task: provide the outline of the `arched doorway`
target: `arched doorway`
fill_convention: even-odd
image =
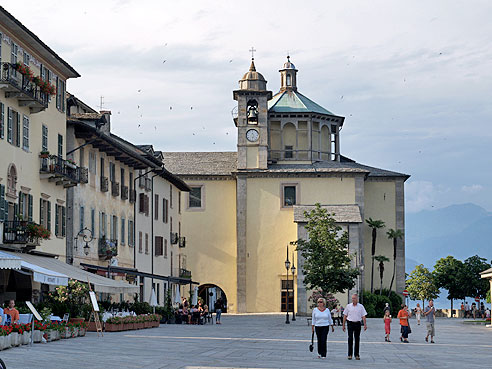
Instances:
[[[214,307],[215,302],[218,298],[222,298],[224,308],[223,311],[225,314],[227,311],[227,298],[225,292],[221,288],[216,285],[212,284],[203,284],[198,287],[198,296],[204,300],[204,304],[208,305],[210,311],[215,311],[215,305]]]

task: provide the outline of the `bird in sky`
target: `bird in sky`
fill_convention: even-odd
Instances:
[[[232,63],[233,60],[231,60],[233,59],[229,60],[229,63]]]
[[[163,63],[164,64],[167,60],[163,60],[162,64]]]
[[[136,92],[141,92],[141,89],[140,89]]]
[[[342,100],[344,96],[342,94],[341,98]]]
[[[172,110],[172,106],[170,106],[170,110]]]

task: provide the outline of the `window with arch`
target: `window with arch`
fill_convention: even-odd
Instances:
[[[292,78],[290,74],[287,74],[286,77],[286,84],[287,86],[291,86],[292,84]]]
[[[17,171],[15,166],[16,165],[12,164],[9,166],[7,178],[7,192],[11,195],[15,196],[16,194],[17,175]]]
[[[297,146],[296,141],[296,128],[294,124],[292,123],[287,123],[283,126],[282,131],[282,135],[284,150],[284,158],[286,159],[290,159],[294,158],[294,150],[295,150]]]
[[[258,122],[258,103],[256,100],[252,99],[247,102],[247,120],[249,124],[257,124]]]
[[[330,139],[331,141],[330,131],[327,125],[323,125],[321,129],[321,159],[324,160],[330,160],[330,148],[331,144]]]

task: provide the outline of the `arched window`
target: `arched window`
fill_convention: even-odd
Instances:
[[[247,102],[247,117],[248,123],[253,124],[257,124],[258,122],[258,103],[256,100],[252,99]]]
[[[16,192],[17,176],[17,172],[16,168],[14,164],[10,164],[8,171],[7,180],[7,192],[12,195],[16,197],[17,190]]]
[[[330,133],[329,129],[327,125],[323,125],[321,129],[321,159],[324,160],[329,160],[330,158]]]
[[[284,156],[285,159],[292,159],[295,157],[294,152],[296,149],[296,126],[292,123],[288,123],[283,126],[282,133]]]
[[[291,86],[292,85],[291,76],[292,75],[288,74],[286,76],[286,84],[287,86]]]

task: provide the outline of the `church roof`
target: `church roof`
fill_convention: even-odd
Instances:
[[[360,209],[358,205],[353,204],[353,205],[348,204],[346,205],[322,205],[321,207],[327,210],[329,214],[334,214],[333,218],[334,218],[337,223],[362,223],[362,219]],[[294,222],[307,222],[304,212],[310,212],[317,207],[314,205],[294,205]]]
[[[334,115],[333,113],[327,110],[305,96],[300,93],[296,91],[287,91],[282,91],[274,95],[272,99],[268,101],[268,108],[269,112],[289,113],[293,112],[306,113],[317,113],[321,114]]]
[[[229,176],[238,171],[237,166],[237,152],[164,152],[164,166],[171,172],[176,175],[203,176],[207,175],[212,176]],[[341,162],[330,161],[301,164],[269,164],[267,169],[253,169],[241,170],[241,172],[252,173],[352,173],[366,175],[370,177],[403,177],[408,178],[408,175],[400,173],[372,167],[357,163],[347,158],[343,157]]]

